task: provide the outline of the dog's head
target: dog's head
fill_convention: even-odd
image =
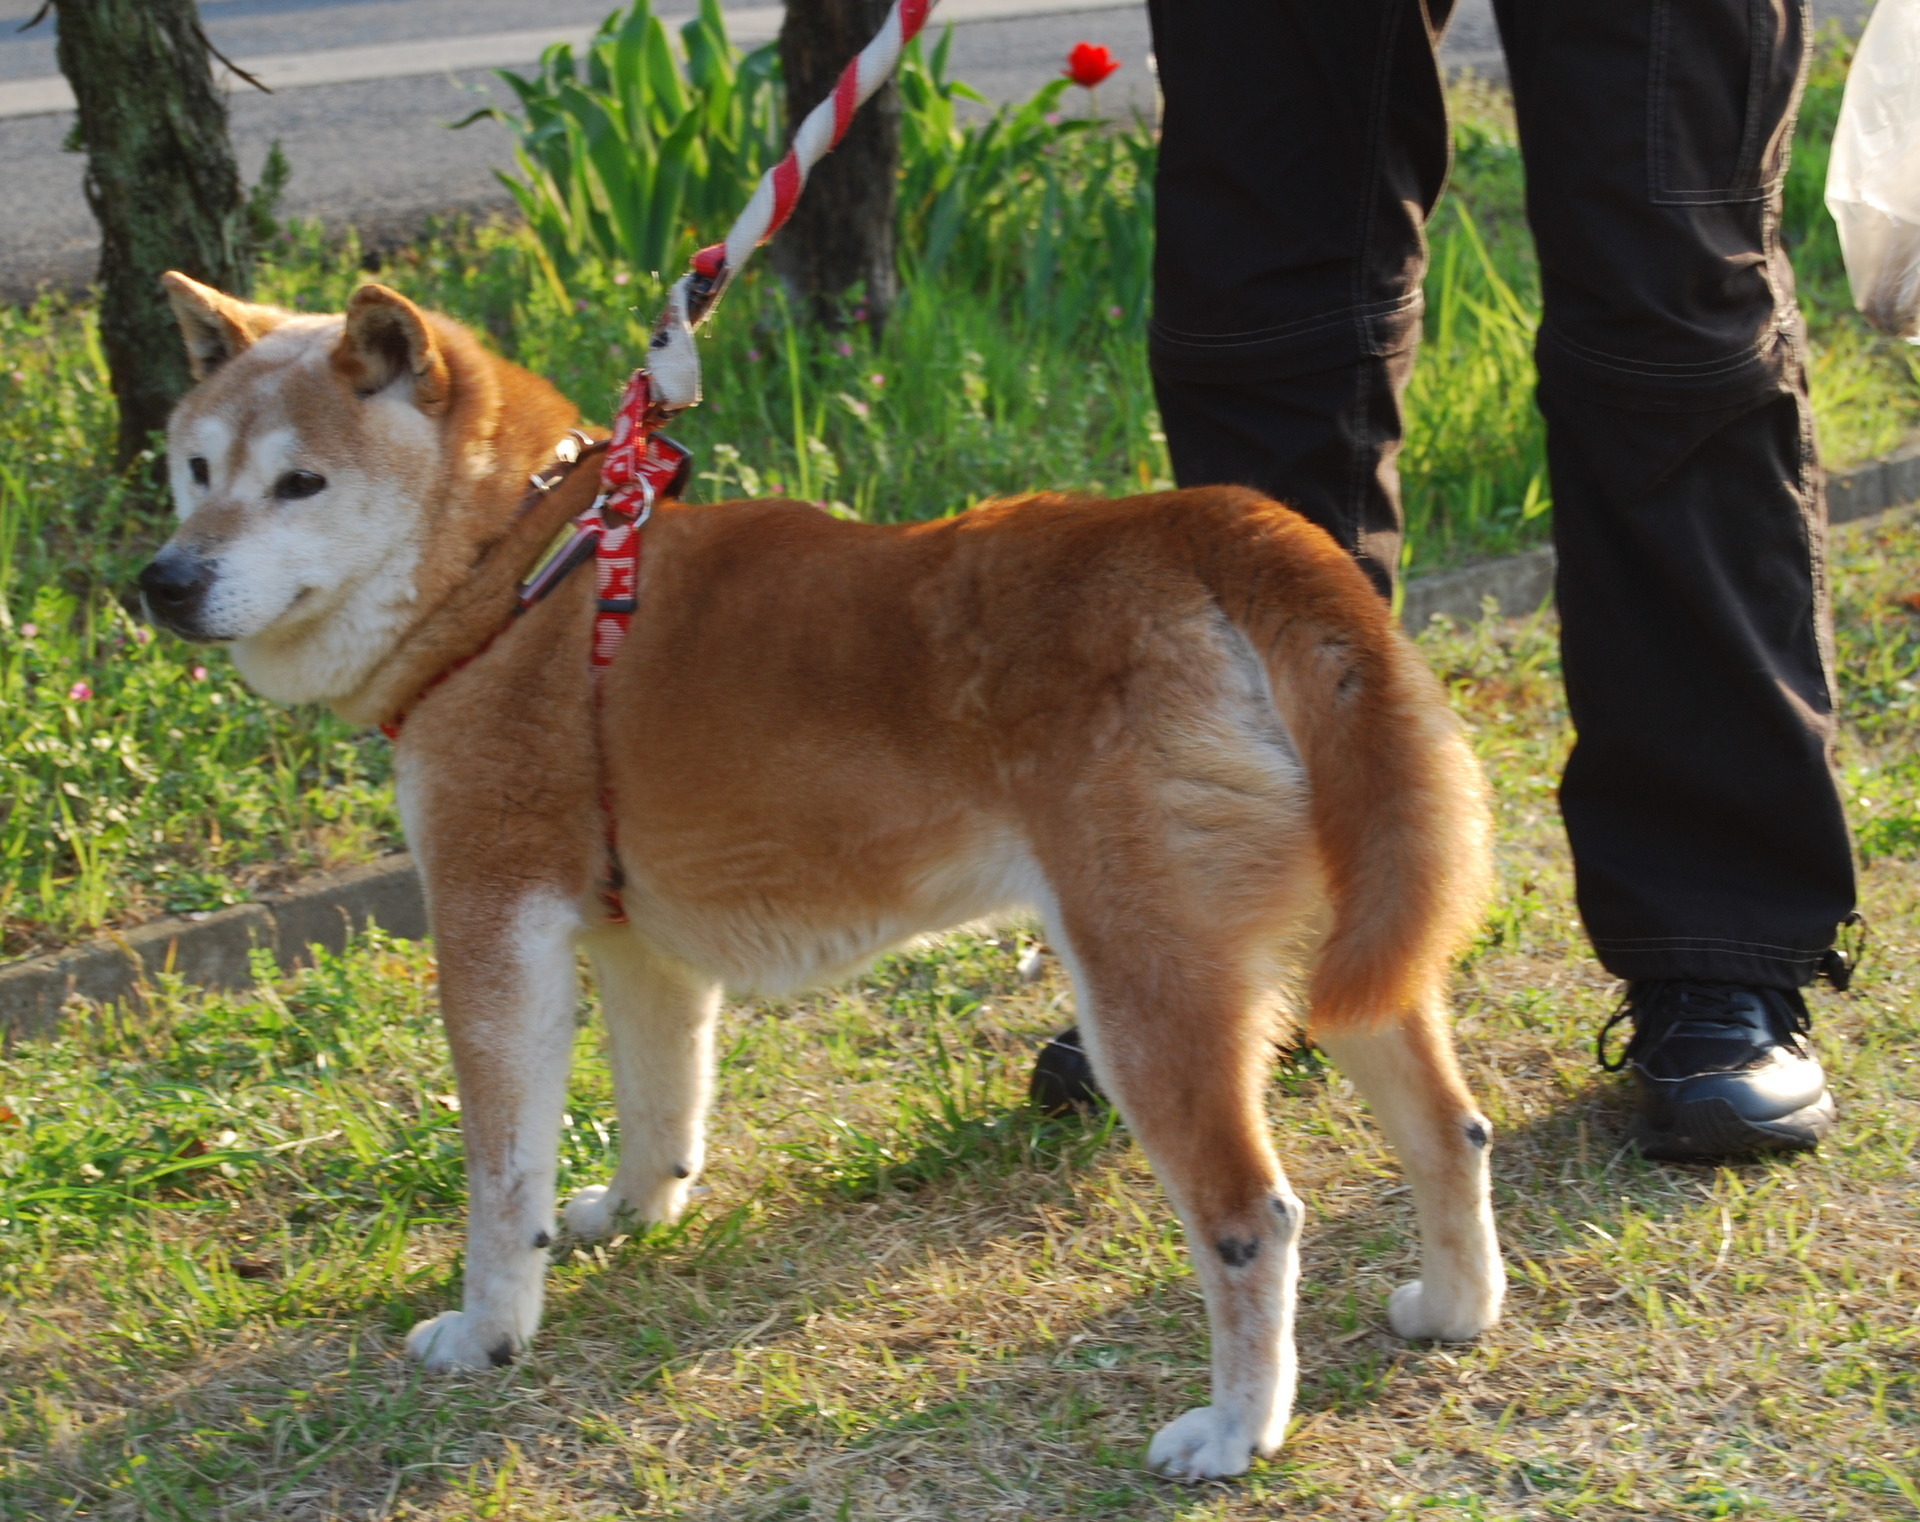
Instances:
[[[464,488],[493,470],[501,404],[497,361],[459,326],[425,313],[394,291],[371,283],[355,292],[344,315],[302,315],[244,302],[172,272],[164,278],[198,384],[177,406],[168,427],[168,459],[179,528],[139,579],[154,619],[187,639],[228,643],[242,675],[263,694],[287,702],[335,700],[352,693],[417,614],[428,538]]]

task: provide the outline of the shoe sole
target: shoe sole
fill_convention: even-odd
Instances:
[[[1643,1156],[1653,1160],[1704,1162],[1730,1161],[1762,1154],[1813,1150],[1832,1129],[1838,1116],[1831,1092],[1823,1092],[1818,1101],[1792,1114],[1769,1121],[1756,1122],[1743,1117],[1726,1098],[1703,1099],[1679,1107],[1670,1126],[1655,1128],[1642,1116],[1635,1119],[1631,1138]]]

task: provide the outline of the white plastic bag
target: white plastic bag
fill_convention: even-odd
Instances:
[[[1836,224],[1856,306],[1876,329],[1920,343],[1920,0],[1878,0],[1861,38],[1849,73],[1833,141],[1825,199]]]

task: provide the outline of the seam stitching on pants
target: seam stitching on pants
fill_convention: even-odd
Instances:
[[[1210,348],[1227,348],[1254,345],[1292,336],[1302,336],[1352,323],[1363,347],[1368,344],[1368,325],[1374,318],[1394,316],[1423,306],[1423,293],[1417,289],[1402,298],[1318,313],[1285,324],[1221,334],[1202,333],[1174,328],[1156,320],[1149,323],[1150,334],[1161,341]]]
[[[1767,360],[1768,353],[1780,340],[1784,321],[1798,310],[1791,302],[1784,309],[1776,303],[1773,318],[1752,345],[1736,353],[1710,360],[1679,362],[1631,359],[1588,347],[1552,328],[1543,327],[1543,336],[1547,342],[1588,363],[1622,373],[1656,379],[1715,379]]]
[[[1707,937],[1604,938],[1595,936],[1592,943],[1598,948],[1621,949],[1675,949],[1716,948],[1735,951],[1764,960],[1787,961],[1820,955],[1827,947],[1798,947]]]
[[[1762,113],[1760,105],[1764,92],[1765,66],[1769,51],[1764,12],[1771,9],[1769,0],[1748,0],[1749,38],[1748,74],[1746,95],[1747,107],[1734,173],[1734,185],[1743,187],[1750,178],[1757,183],[1760,167],[1760,126]]]
[[[1647,166],[1647,195],[1650,203],[1658,203],[1665,177],[1666,139],[1658,105],[1666,93],[1667,34],[1669,29],[1670,5],[1657,2],[1653,8],[1649,49],[1649,74],[1646,104]]]

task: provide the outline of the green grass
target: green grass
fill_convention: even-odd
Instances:
[[[1182,1243],[1123,1128],[1037,1121],[1018,1104],[1033,1044],[1072,1015],[1058,972],[1023,985],[1017,936],[957,935],[812,999],[728,1008],[709,1186],[684,1224],[649,1236],[556,1247],[546,1328],[525,1362],[495,1374],[428,1381],[398,1351],[406,1327],[457,1297],[463,1181],[450,1078],[425,949],[377,941],[243,997],[162,991],[148,1014],[112,1014],[0,1061],[0,1518],[830,1518],[1623,1518],[1881,1519],[1920,1515],[1914,1161],[1920,1130],[1920,991],[1912,972],[1920,877],[1906,844],[1920,833],[1920,618],[1900,601],[1920,586],[1920,521],[1912,516],[1841,533],[1839,650],[1849,712],[1841,762],[1861,811],[1875,949],[1851,995],[1817,1000],[1817,1039],[1844,1106],[1844,1127],[1818,1157],[1721,1169],[1648,1166],[1625,1149],[1626,1090],[1593,1070],[1590,1038],[1614,998],[1579,937],[1551,789],[1569,739],[1551,623],[1490,624],[1426,637],[1498,792],[1502,895],[1455,989],[1464,1065],[1496,1128],[1495,1192],[1511,1275],[1507,1319],[1467,1348],[1406,1347],[1383,1329],[1383,1296],[1412,1266],[1412,1221],[1395,1164],[1345,1082],[1313,1058],[1284,1067],[1270,1091],[1279,1149],[1312,1214],[1304,1253],[1299,1420],[1287,1449],[1241,1482],[1188,1492],[1140,1470],[1145,1437],[1204,1392],[1205,1334]],[[607,1069],[591,1031],[581,1039],[561,1158],[563,1190],[604,1177],[615,1132]]]
[[[90,305],[53,299],[0,313],[0,798],[0,956],[29,955],[106,927],[243,900],[307,868],[361,860],[399,844],[383,744],[314,710],[284,712],[247,693],[221,655],[144,638],[125,609],[132,574],[165,527],[136,514],[105,465],[115,429]],[[1036,118],[1002,139],[1023,169],[990,177],[997,188],[977,217],[953,223],[953,174],[992,155],[939,116],[935,87],[924,79],[926,143],[908,185],[906,294],[887,331],[823,336],[796,327],[763,267],[751,269],[704,337],[709,400],[678,429],[696,449],[702,498],[789,491],[873,520],[926,518],[1039,485],[1115,493],[1168,485],[1169,471],[1144,361],[1145,245],[1151,141],[1139,128],[1058,134]],[[1455,184],[1434,222],[1426,349],[1413,381],[1404,477],[1413,573],[1540,543],[1551,523],[1541,424],[1530,397],[1538,280],[1522,218],[1523,181],[1505,96],[1472,82],[1458,88]],[[581,257],[564,293],[524,229],[454,226],[380,259],[308,227],[290,231],[261,272],[260,296],[295,308],[338,309],[369,268],[426,304],[454,313],[603,417],[642,346],[660,295],[652,276]],[[1845,50],[1830,42],[1815,70],[1789,188],[1788,223],[1813,324],[1815,404],[1830,460],[1855,458],[1896,444],[1920,419],[1912,349],[1873,336],[1853,314],[1818,193]]]

